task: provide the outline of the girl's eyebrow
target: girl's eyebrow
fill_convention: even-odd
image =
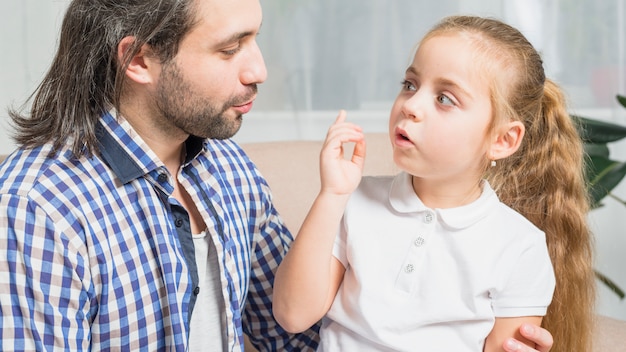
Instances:
[[[465,96],[472,99],[473,95],[469,91],[465,89],[454,81],[446,78],[438,78],[435,82],[436,84],[452,90],[458,94]],[[406,74],[411,74],[416,76],[420,76],[418,71],[415,67],[411,66],[406,69]]]
[[[406,69],[405,73],[407,74],[411,73],[415,75],[418,75],[418,73],[416,69],[412,66],[410,66]]]
[[[439,78],[436,82],[437,84],[454,91],[456,95],[462,95],[468,98],[472,98],[473,96],[470,92],[455,82],[451,80],[444,78]]]

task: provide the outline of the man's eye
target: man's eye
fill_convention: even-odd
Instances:
[[[227,50],[223,50],[222,53],[228,56],[231,56],[235,54],[240,51],[238,50],[242,47],[238,46],[235,48]]]
[[[440,94],[437,98],[437,101],[442,104],[444,105],[448,105],[453,106],[455,105],[453,101],[448,97],[444,94]]]

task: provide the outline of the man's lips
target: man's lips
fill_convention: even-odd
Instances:
[[[232,107],[240,113],[243,114],[248,113],[251,109],[253,105],[254,99],[253,99],[245,103],[240,105],[234,106]]]

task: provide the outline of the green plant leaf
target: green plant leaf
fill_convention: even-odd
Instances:
[[[591,208],[596,208],[600,205],[600,201],[611,192],[612,189],[615,188],[626,175],[626,163],[614,161],[602,156],[591,156],[587,163],[587,170],[588,188],[591,199]]]
[[[610,279],[596,270],[594,270],[595,276],[621,299],[624,299],[625,295],[624,291],[615,283]]]
[[[606,143],[616,141],[626,137],[626,127],[620,125],[579,116],[575,115],[571,115],[572,119],[577,123],[581,137],[586,143],[597,144]]]
[[[589,156],[598,156],[603,157],[608,159],[609,157],[610,152],[607,144],[605,143],[598,144],[596,143],[585,143],[584,146],[585,153]]]
[[[616,98],[620,104],[621,106],[626,108],[626,97],[621,95],[616,95]]]

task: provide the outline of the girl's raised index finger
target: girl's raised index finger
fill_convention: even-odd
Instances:
[[[341,109],[335,121],[335,123],[340,123],[345,121],[346,119],[347,114],[346,110],[342,109]]]

